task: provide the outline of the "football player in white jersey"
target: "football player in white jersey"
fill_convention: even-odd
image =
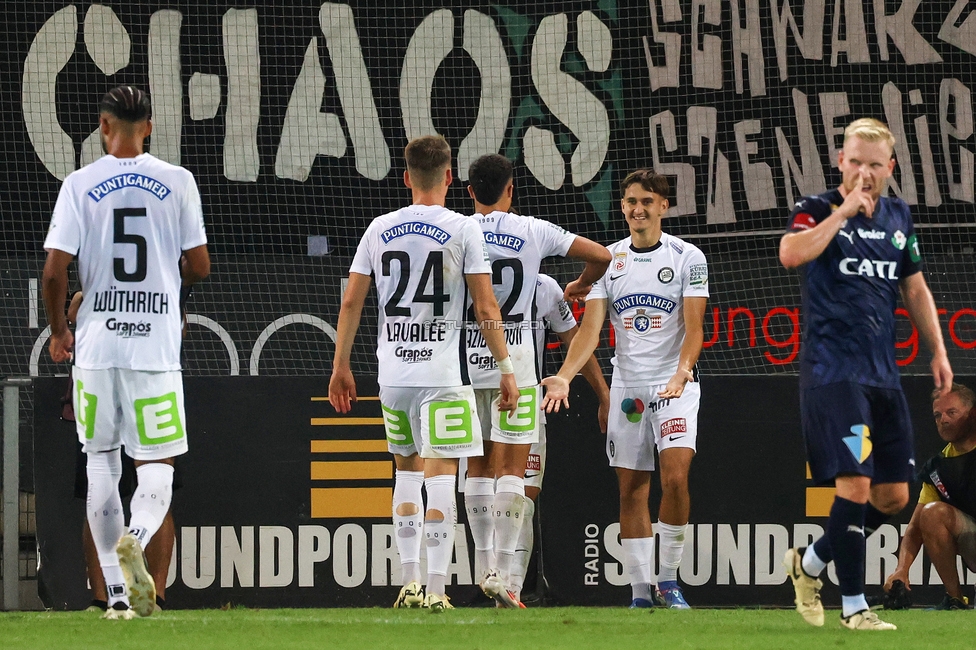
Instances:
[[[520,604],[511,592],[511,567],[523,519],[524,473],[531,444],[538,442],[540,413],[539,390],[540,373],[533,328],[538,326],[535,289],[541,261],[548,256],[568,256],[587,263],[577,282],[587,287],[601,277],[611,259],[606,247],[543,220],[510,213],[513,197],[513,167],[511,161],[496,153],[477,158],[470,166],[468,191],[475,204],[473,219],[480,225],[491,263],[492,285],[501,310],[501,323],[515,369],[519,391],[518,408],[509,416],[497,410],[499,371],[491,355],[486,353],[484,340],[473,322],[467,331],[467,366],[474,386],[485,446],[485,456],[470,458],[464,489],[465,508],[475,544],[475,575],[485,592],[502,606],[518,608]]]
[[[404,586],[394,607],[429,607],[433,613],[452,608],[445,594],[446,575],[453,555],[456,517],[456,479],[458,459],[483,454],[481,430],[464,356],[464,326],[467,291],[493,358],[498,360],[501,397],[497,409],[512,410],[519,395],[503,331],[491,326],[502,319],[491,286],[491,270],[481,231],[473,220],[443,207],[452,178],[450,147],[441,136],[425,136],[411,141],[406,148],[405,185],[412,190],[413,205],[374,219],[363,236],[353,260],[338,319],[334,366],[329,388],[331,404],[341,413],[348,412],[357,395],[350,367],[351,350],[370,283],[375,278],[379,303],[378,348],[380,397],[389,448],[397,464],[392,510]],[[428,577],[425,597],[420,588],[420,540],[426,538]],[[420,487],[426,487],[428,501],[425,517]]]
[[[548,391],[543,404],[550,411],[567,404],[569,382],[596,347],[608,307],[616,337],[607,448],[610,463],[616,470],[619,485],[621,538],[632,589],[632,607],[651,607],[655,600],[652,572],[654,540],[648,506],[650,474],[655,468],[654,451],[659,452],[662,493],[657,527],[661,545],[658,590],[669,608],[689,608],[676,581],[690,509],[687,474],[696,449],[697,423],[700,395],[695,366],[703,346],[703,321],[708,293],[708,277],[705,257],[697,247],[661,231],[661,222],[669,206],[667,178],[646,169],[633,172],[623,180],[621,205],[631,236],[609,247],[614,257],[606,274],[589,292],[580,331],[567,352],[567,358],[558,374],[543,381]],[[577,289],[568,285],[567,296]]]
[[[152,131],[150,96],[137,88],[122,85],[107,92],[100,102],[99,128],[105,156],[66,177],[61,187],[44,247],[48,254],[43,275],[43,294],[51,331],[49,351],[55,362],[69,360],[74,347],[74,405],[77,433],[87,455],[88,519],[108,589],[109,605],[105,618],[120,619],[151,615],[155,606],[155,586],[145,564],[143,550],[162,523],[171,502],[174,457],[187,451],[186,426],[180,359],[182,319],[180,308],[181,285],[191,285],[209,275],[210,264],[199,193],[192,173],[144,153],[144,141]],[[122,444],[137,466],[137,484],[127,533],[118,490]],[[85,299],[79,309],[76,339],[68,328],[65,312],[68,264],[75,256]]]
[[[546,419],[544,411],[540,411],[539,441],[531,445],[525,470],[525,495],[523,519],[511,571],[511,584],[516,600],[521,601],[521,591],[533,548],[534,538],[534,518],[537,499],[541,491],[546,463]],[[554,279],[547,275],[539,273],[536,289],[536,305],[540,325],[534,332],[536,343],[538,365],[541,373],[545,371],[545,356],[548,332],[552,330],[565,345],[569,345],[578,332],[577,322],[569,305],[564,299],[562,289]],[[592,354],[580,371],[596,394],[599,402],[598,422],[601,433],[606,433],[610,399],[610,393],[598,361]]]

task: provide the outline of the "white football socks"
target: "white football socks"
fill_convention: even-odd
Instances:
[[[534,540],[534,524],[535,502],[531,499],[525,498],[523,505],[523,513],[522,522],[511,570],[511,585],[516,595],[520,595],[529,563],[532,555]]]
[[[421,581],[420,559],[421,547],[424,539],[423,534],[424,514],[422,492],[424,481],[424,472],[396,470],[393,497],[393,520],[396,544],[400,558],[403,585]],[[412,514],[397,514],[402,505],[404,511],[414,510]]]
[[[137,538],[143,550],[148,545],[153,535],[158,531],[170,507],[172,494],[174,469],[172,465],[156,462],[151,462],[137,467],[137,487],[130,502],[131,514],[128,532]]]
[[[120,567],[116,549],[119,540],[125,532],[124,517],[118,485],[122,472],[120,448],[107,452],[93,452],[87,454],[87,467],[88,489],[86,505],[87,516],[92,536],[106,584],[109,607],[120,601],[128,604],[123,575]]]
[[[447,573],[453,556],[456,518],[455,484],[456,475],[439,475],[427,478],[425,482],[428,499],[424,529],[425,533],[428,570],[427,594],[443,595],[445,591]]]
[[[677,571],[680,564],[683,551],[687,524],[683,525],[673,525],[658,521],[656,527],[660,540],[660,567],[659,582],[675,581],[677,577]]]
[[[470,528],[475,548],[475,582],[480,583],[490,571],[495,568],[496,560],[494,550],[494,521],[492,507],[495,496],[495,478],[477,477],[468,477],[465,481],[464,501],[468,524]]]
[[[654,536],[646,538],[622,538],[621,543],[624,554],[624,563],[632,589],[632,598],[651,601],[653,597],[653,574]]]
[[[511,582],[511,570],[523,520],[524,486],[524,479],[518,476],[506,475],[497,479],[495,496],[493,506],[495,534],[496,567],[500,578],[506,586]]]

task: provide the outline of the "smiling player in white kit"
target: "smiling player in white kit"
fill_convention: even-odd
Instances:
[[[543,405],[549,410],[558,410],[561,404],[568,406],[569,382],[597,346],[608,307],[616,338],[607,447],[611,466],[615,467],[619,483],[621,540],[632,588],[632,607],[651,607],[657,598],[652,575],[654,540],[648,506],[651,473],[655,468],[655,447],[659,456],[662,493],[657,528],[661,541],[659,587],[661,597],[668,608],[685,609],[689,607],[676,581],[690,510],[688,473],[696,448],[700,390],[695,366],[703,345],[703,321],[708,292],[708,273],[704,255],[697,247],[661,231],[661,222],[669,206],[667,178],[650,170],[638,170],[627,176],[621,184],[621,208],[630,229],[630,237],[609,246],[613,259],[607,272],[590,290],[579,332],[567,351],[567,358],[558,374],[542,381],[547,390]]]
[[[181,285],[191,285],[209,275],[210,264],[199,193],[192,173],[143,152],[144,140],[152,131],[150,96],[135,87],[121,86],[111,90],[101,99],[99,125],[105,156],[68,176],[62,184],[44,247],[48,252],[43,278],[43,295],[51,328],[50,351],[54,362],[69,360],[74,346],[73,390],[77,432],[87,458],[88,491],[86,512],[108,590],[108,620],[151,615],[155,605],[155,586],[145,564],[143,550],[162,523],[171,503],[174,457],[188,451],[180,356],[182,325],[180,306]],[[68,265],[76,255],[84,299],[78,314],[77,340],[68,328],[65,313]],[[131,515],[127,534],[119,491],[122,444],[136,463],[138,482],[131,503]]]

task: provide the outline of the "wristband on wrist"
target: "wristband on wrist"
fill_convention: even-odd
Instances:
[[[502,375],[503,374],[514,374],[514,366],[510,356],[505,357],[507,358],[497,361],[497,365]]]

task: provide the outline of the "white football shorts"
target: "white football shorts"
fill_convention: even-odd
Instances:
[[[389,452],[406,457],[418,452],[422,458],[458,458],[483,455],[481,427],[475,403],[474,390],[469,386],[429,388],[380,386],[379,393]]]
[[[156,372],[114,368],[106,369],[84,369],[76,366],[72,369],[73,387],[73,400],[76,418],[76,431],[86,453],[110,451],[124,444],[127,454],[134,459],[146,461],[165,459],[183,454],[188,450],[183,386],[181,371]]]
[[[514,414],[502,413],[497,409],[500,399],[500,389],[475,389],[475,396],[479,417],[482,423],[482,434],[488,441],[509,444],[532,444],[538,442],[541,414],[539,399],[540,391],[538,385],[520,388],[520,395],[517,408]]]
[[[688,382],[685,387],[681,397],[676,399],[661,399],[656,395],[665,388],[665,384],[646,387],[611,387],[607,442],[607,453],[611,466],[642,471],[653,471],[655,467],[654,447],[659,451],[674,447],[696,448],[698,415],[701,391],[699,382]]]

